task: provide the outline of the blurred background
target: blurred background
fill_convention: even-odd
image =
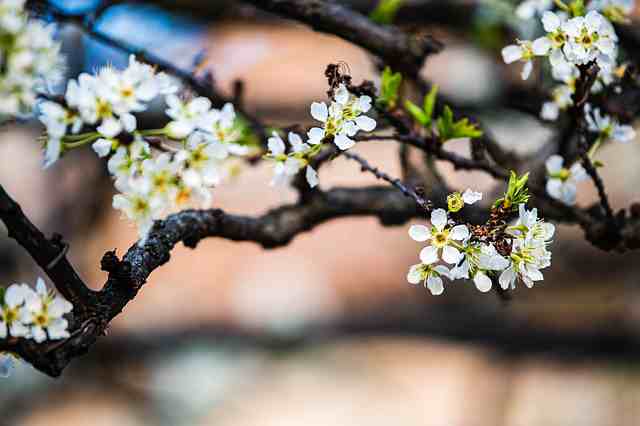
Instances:
[[[171,262],[154,272],[140,294],[113,323],[109,333],[86,356],[73,362],[60,379],[51,379],[21,363],[12,377],[0,383],[0,425],[390,425],[640,426],[640,253],[607,254],[590,247],[577,227],[559,226],[552,267],[545,272],[545,281],[530,290],[520,286],[507,303],[494,294],[480,294],[471,283],[446,285],[445,295],[433,298],[425,288],[410,286],[405,279],[407,268],[416,262],[419,245],[407,237],[407,226],[386,229],[370,217],[329,222],[295,239],[288,247],[267,252],[254,244],[209,239],[192,251],[180,246],[173,251]],[[370,57],[362,50],[339,39],[254,10],[234,1],[177,0],[114,5],[97,22],[99,29],[188,68],[199,58],[201,71],[210,71],[220,89],[229,95],[236,79],[244,81],[246,108],[274,124],[309,123],[308,104],[325,98],[324,68],[328,63],[347,62],[355,81],[378,78]],[[36,224],[48,232],[60,232],[71,242],[70,257],[88,283],[99,289],[107,277],[97,267],[104,252],[116,248],[121,255],[136,239],[135,229],[110,207],[113,188],[103,164],[92,152],[73,152],[44,172],[36,139],[41,128],[34,124],[1,130],[0,141],[0,181]],[[553,134],[531,116],[495,107],[507,88],[518,83],[519,69],[501,64],[495,29],[503,24],[498,1],[487,1],[483,7],[469,7],[468,16],[428,14],[410,17],[410,25],[419,31],[421,22],[448,45],[444,53],[429,59],[424,74],[439,84],[446,95],[476,110],[503,145],[519,152],[533,152]],[[294,199],[294,194],[269,186],[270,166],[247,167],[214,192],[215,205],[230,212],[257,214]],[[620,208],[640,199],[639,141],[628,145],[613,144],[603,149],[603,174],[613,205]],[[126,65],[127,55],[89,39],[71,24],[58,28],[69,60],[69,78],[107,64]],[[41,273],[0,225],[0,283],[33,282]],[[376,183],[353,164],[339,158],[321,171],[322,187]],[[392,175],[400,174],[394,144],[361,144],[354,149]],[[454,172],[448,164],[438,166],[453,188],[492,191],[492,182],[482,173]],[[58,1],[57,5],[77,14],[91,11],[99,1]],[[586,207],[596,199],[590,181],[580,187],[578,204]],[[352,1],[352,5],[366,12],[376,1]],[[451,148],[465,154],[465,142],[453,142]],[[411,3],[448,4],[455,2],[421,1]]]

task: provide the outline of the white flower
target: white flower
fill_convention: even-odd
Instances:
[[[551,224],[538,219],[537,213],[537,209],[527,210],[525,204],[519,204],[519,216],[515,224],[508,229],[509,233],[518,238],[529,241],[533,241],[535,245],[546,246],[554,235],[555,231],[555,226]]]
[[[464,259],[461,263],[452,269],[450,274],[452,279],[467,279],[472,278],[477,289],[482,292],[488,292],[492,286],[492,281],[488,274],[492,271],[498,271],[503,270],[509,266],[509,261],[500,255],[492,245],[484,244],[472,244],[466,246],[463,251]]]
[[[548,51],[548,46],[542,39],[538,39],[533,43],[529,41],[519,41],[517,45],[509,45],[502,49],[502,56],[505,63],[508,64],[518,61],[524,62],[524,66],[521,74],[522,80],[527,80],[529,77],[533,69],[533,59],[536,55],[541,56],[546,55]]]
[[[13,284],[6,289],[4,297],[4,301],[0,301],[0,330],[0,338],[5,338],[9,335],[13,337],[24,337],[28,335],[29,329],[20,322],[20,315],[21,309],[31,290],[29,287],[23,284]]]
[[[25,304],[21,312],[21,322],[29,327],[30,331],[29,336],[39,344],[46,340],[58,340],[68,338],[70,335],[67,329],[68,325],[67,321],[62,316],[72,311],[73,305],[63,298],[48,291],[42,278],[38,278],[36,286],[36,292],[31,292],[25,300]]]
[[[367,132],[374,130],[377,124],[375,120],[362,114],[367,113],[371,108],[372,99],[368,96],[363,96],[357,97],[348,92],[348,88],[341,84],[335,92],[334,100],[329,107],[324,103],[314,102],[311,106],[311,114],[314,119],[323,123],[323,128],[317,127],[311,129],[308,133],[309,143],[313,145],[319,144],[327,137],[332,137],[335,144],[342,150],[347,150],[355,145],[355,141],[351,138],[357,134],[360,130]]]
[[[527,210],[524,204],[519,204],[519,218],[513,226],[509,227],[508,231],[513,237],[511,253],[509,257],[510,265],[500,274],[499,283],[503,289],[514,288],[517,279],[522,280],[527,287],[532,287],[534,282],[543,280],[543,274],[539,271],[551,265],[551,253],[546,249],[555,232],[555,226],[537,219],[537,209]]]
[[[558,155],[551,155],[546,162],[546,166],[548,178],[547,180],[546,189],[550,196],[563,202],[568,205],[574,205],[576,201],[577,183],[587,178],[587,175],[583,167],[577,162],[569,169],[563,167],[564,159]]]
[[[163,153],[152,159],[147,159],[143,161],[142,166],[141,189],[150,193],[150,197],[159,197],[162,199],[173,199],[178,191],[179,175],[181,171],[181,166],[177,161],[173,161],[172,157],[168,153]],[[162,204],[162,201],[157,202]]]
[[[437,209],[432,212],[431,217],[432,228],[429,228],[423,225],[414,225],[410,227],[409,232],[410,237],[416,241],[420,242],[429,241],[431,245],[422,249],[420,256],[423,263],[434,263],[439,257],[439,253],[443,260],[450,264],[455,264],[460,260],[461,256],[459,249],[463,249],[462,241],[468,240],[469,234],[469,229],[464,225],[458,225],[451,228],[447,226],[447,212],[443,209]]]
[[[635,130],[630,125],[620,125],[613,117],[606,115],[602,115],[599,108],[592,108],[590,104],[586,104],[585,107],[585,116],[588,126],[589,131],[599,134],[604,140],[611,139],[624,143],[632,141],[636,135]]]
[[[610,58],[615,59],[617,38],[612,24],[596,11],[591,11],[584,17],[580,16],[572,18],[562,24],[562,29],[568,37],[563,49],[568,61],[578,64],[584,64],[597,59],[600,61],[603,55]]]
[[[54,27],[35,20],[29,20],[23,8],[25,2],[4,0],[0,4],[0,32],[2,36],[0,82],[0,115],[4,116],[24,118],[30,116],[36,103],[36,95],[38,91],[46,90],[61,79],[64,59],[60,52],[60,44],[53,40]]]
[[[46,127],[48,137],[61,138],[66,134],[68,125],[72,126],[71,133],[78,133],[81,128],[83,123],[79,116],[66,109],[62,106],[55,102],[50,101],[46,101],[39,104],[40,114],[38,118]]]
[[[469,188],[462,193],[462,198],[465,204],[472,205],[481,200],[482,200],[483,194],[480,192],[475,192]]]
[[[544,246],[535,245],[531,241],[527,241],[520,239],[515,239],[513,242],[512,252],[510,256],[511,264],[501,274],[499,278],[499,283],[503,289],[515,288],[515,283],[518,278],[522,280],[527,287],[531,288],[536,281],[541,281],[545,278],[540,270],[549,266],[550,262],[551,253],[546,250]]]
[[[147,236],[153,225],[154,220],[159,219],[165,206],[161,199],[157,197],[150,198],[150,193],[143,190],[141,185],[135,184],[118,188],[126,192],[114,195],[112,204],[114,209],[122,211],[128,218],[136,223],[139,235],[142,240],[146,240]]]
[[[217,185],[221,180],[220,168],[221,160],[225,159],[228,155],[228,151],[222,142],[202,142],[200,135],[196,134],[189,138],[186,148],[180,151],[176,154],[176,161],[184,163],[186,169],[183,175],[183,179],[186,184],[191,187],[210,186]]]
[[[122,115],[127,113],[145,111],[147,103],[154,99],[160,93],[160,86],[156,80],[156,76],[152,66],[136,61],[134,54],[129,56],[129,66],[121,72],[116,74],[116,78],[109,79],[111,94],[110,98],[114,106],[114,110],[117,114]]]
[[[301,136],[293,132],[289,132],[288,137],[288,141],[292,148],[292,152],[286,155],[286,145],[278,133],[274,131],[272,137],[268,138],[268,150],[267,157],[275,161],[274,171],[274,175],[271,181],[272,186],[288,184],[295,175],[307,164],[305,176],[310,187],[313,188],[319,184],[317,172],[310,166],[305,158],[311,148],[309,144],[303,142]]]
[[[553,0],[525,0],[517,7],[516,11],[516,15],[521,19],[527,20],[533,18],[536,14],[539,15],[548,10],[552,8],[553,4]]]
[[[208,98],[201,97],[195,98],[186,103],[182,102],[177,96],[173,95],[166,96],[166,102],[169,108],[166,110],[166,114],[173,119],[167,126],[167,135],[173,139],[183,139],[189,136],[197,127],[199,123],[203,120],[203,116],[209,112],[211,108],[211,103]]]
[[[142,161],[150,157],[150,148],[147,142],[141,139],[136,139],[131,145],[118,147],[115,153],[110,158],[108,162],[108,170],[117,180],[122,179],[127,179],[131,176],[140,171]]]
[[[449,276],[449,271],[445,266],[441,265],[434,266],[432,263],[426,263],[423,261],[422,263],[411,266],[407,275],[407,281],[412,284],[418,284],[422,282],[424,286],[428,288],[433,295],[441,295],[444,290],[442,276],[447,277]]]
[[[202,115],[200,122],[198,125],[200,129],[204,131],[209,140],[225,144],[237,142],[242,135],[236,121],[236,114],[232,103],[226,103],[221,110],[213,109]]]

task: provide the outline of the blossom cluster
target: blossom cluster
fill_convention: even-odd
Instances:
[[[121,71],[107,66],[94,75],[84,73],[68,84],[63,102],[50,100],[42,102],[40,120],[46,126],[45,167],[51,166],[67,150],[90,145],[99,157],[108,159],[108,169],[120,194],[114,195],[113,206],[136,223],[141,239],[145,239],[154,222],[179,208],[189,205],[207,206],[211,199],[211,188],[220,183],[225,171],[222,162],[231,155],[246,155],[250,148],[240,142],[245,135],[246,125],[237,117],[233,105],[227,104],[221,109],[214,109],[207,98],[199,97],[184,101],[176,94],[179,88],[167,74],[155,72],[154,68],[138,61],[132,54],[128,67]],[[169,123],[164,127],[159,129],[139,129],[137,115],[146,110],[158,99],[164,102]]]
[[[553,121],[557,119],[560,112],[570,107],[573,103],[572,95],[575,91],[575,83],[580,74],[578,66],[594,62],[598,64],[600,71],[596,82],[591,89],[594,94],[599,92],[618,78],[625,68],[617,65],[618,49],[617,45],[618,39],[612,23],[626,19],[634,6],[634,1],[618,0],[591,1],[586,9],[567,6],[562,2],[529,0],[521,3],[516,12],[520,18],[527,19],[540,15],[542,25],[546,34],[532,41],[526,40],[518,40],[517,44],[509,45],[502,50],[503,60],[508,63],[519,61],[524,63],[522,78],[526,80],[532,72],[534,57],[548,57],[553,78],[560,83],[552,89],[552,100],[544,104],[540,114],[543,119]],[[552,11],[554,4],[564,6],[557,12]]]
[[[288,132],[289,151],[281,136],[275,130],[268,140],[268,151],[265,158],[275,162],[274,175],[270,184],[274,185],[288,183],[302,168],[306,168],[305,175],[310,188],[317,186],[319,182],[317,173],[310,164],[310,160],[321,150],[325,142],[332,142],[341,150],[348,150],[357,143],[353,138],[359,131],[369,132],[374,130],[377,125],[376,121],[365,114],[372,109],[372,98],[366,95],[358,96],[352,94],[344,84],[340,84],[333,93],[333,99],[329,105],[323,102],[313,102],[310,109],[311,115],[314,119],[322,123],[322,127],[313,127],[307,133],[307,139],[305,143],[301,136],[294,132]]]
[[[35,290],[26,284],[13,284],[3,291],[0,300],[0,339],[5,339],[9,337],[31,339],[38,343],[48,340],[57,340],[69,338],[68,323],[64,316],[73,310],[72,304],[59,295],[47,289],[43,279],[38,277]],[[0,354],[0,376],[7,376],[10,372],[14,357],[8,354]]]
[[[24,10],[25,0],[0,0],[0,37],[2,41],[0,45],[0,95],[0,117],[22,117],[30,115],[36,102],[38,91],[45,90],[51,85],[59,81],[62,75],[64,61],[60,53],[60,44],[53,39],[54,27],[35,20],[29,20]]]
[[[597,94],[623,76],[626,67],[618,64],[618,38],[612,24],[626,21],[634,6],[634,0],[595,0],[588,2],[586,9],[582,2],[573,2],[568,5],[561,1],[541,0],[527,0],[519,5],[515,13],[521,18],[529,19],[539,16],[546,34],[533,41],[520,41],[501,50],[505,63],[524,62],[523,79],[528,79],[533,67],[533,60],[536,56],[549,58],[552,77],[560,83],[551,90],[551,101],[544,103],[540,114],[542,119],[550,121],[558,120],[560,112],[573,106],[577,80],[581,73],[579,66],[595,62],[600,70],[596,80],[590,89],[591,94]],[[576,204],[576,184],[586,178],[585,170],[578,163],[565,167],[562,157],[554,155],[547,160],[547,193],[552,197],[568,205]],[[603,142],[610,140],[629,142],[635,138],[635,130],[629,125],[620,123],[615,117],[602,113],[599,108],[587,104],[584,109],[587,130],[595,135],[595,142],[588,153],[591,160]],[[554,6],[560,9],[554,13]]]
[[[504,236],[509,242],[509,253],[500,252],[493,241],[486,236],[475,235],[466,224],[459,224],[443,209],[437,209],[432,212],[430,218],[431,226],[415,225],[410,227],[409,234],[412,239],[419,242],[429,242],[419,253],[420,262],[410,267],[407,277],[408,282],[412,284],[423,283],[433,295],[441,295],[444,290],[444,277],[449,280],[468,279],[472,280],[479,291],[488,292],[493,286],[493,278],[497,277],[501,288],[505,290],[515,288],[516,281],[521,281],[528,287],[532,287],[534,282],[543,280],[542,270],[550,265],[551,255],[548,246],[555,230],[553,225],[538,219],[536,209],[527,210],[525,204],[519,204],[519,216],[515,223],[506,229]],[[473,204],[481,198],[481,194],[468,190],[462,195],[463,205]],[[459,198],[455,195],[449,199],[449,212],[455,213],[463,208],[450,200]]]

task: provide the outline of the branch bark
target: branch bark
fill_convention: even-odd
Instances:
[[[266,11],[275,13],[283,17],[290,18],[306,24],[318,31],[335,35],[362,47],[380,58],[386,63],[398,70],[411,76],[416,76],[428,55],[440,52],[444,47],[440,42],[429,36],[415,36],[406,34],[395,27],[376,24],[360,13],[332,1],[318,0],[246,0],[245,2]]]

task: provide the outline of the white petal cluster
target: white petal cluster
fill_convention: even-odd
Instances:
[[[67,321],[62,317],[66,314],[70,313],[73,308],[72,304],[59,295],[55,295],[52,291],[48,290],[42,278],[38,278],[35,291],[28,284],[13,284],[6,289],[0,310],[0,338],[17,337],[32,339],[39,343],[48,340],[59,340],[69,337]]]
[[[247,146],[239,143],[246,128],[236,115],[233,105],[227,104],[220,109],[213,108],[209,100],[202,97],[184,100],[176,95],[178,88],[166,74],[156,73],[152,66],[138,62],[133,55],[124,71],[106,67],[95,75],[83,74],[68,84],[63,103],[44,101],[40,107],[40,119],[47,129],[47,139],[45,151],[45,167],[53,164],[65,150],[89,144],[99,157],[108,159],[108,169],[115,181],[115,186],[119,193],[113,197],[113,206],[136,223],[141,239],[145,240],[155,220],[161,219],[172,212],[189,205],[208,206],[211,200],[211,188],[220,183],[226,172],[223,162],[232,155],[245,155],[250,151]],[[139,129],[136,114],[145,111],[157,98],[162,98],[167,107],[165,111],[171,121],[162,129]],[[166,146],[157,138],[163,138],[172,143],[180,142],[180,147]],[[159,154],[155,156],[152,142],[161,145]]]
[[[533,41],[519,41],[517,45],[511,45],[504,48],[502,52],[503,58],[506,63],[521,61],[526,64],[521,77],[526,80],[529,76],[533,66],[532,61],[535,56],[548,56],[553,69],[554,75],[563,75],[570,74],[575,66],[595,61],[605,73],[610,71],[616,64],[618,38],[611,22],[597,11],[591,11],[585,16],[578,16],[569,19],[566,14],[559,12],[545,11],[541,19],[546,35]]]
[[[131,54],[128,67],[121,71],[106,66],[95,75],[84,73],[79,75],[78,79],[69,81],[64,98],[64,105],[53,101],[43,101],[40,106],[40,120],[47,129],[47,138],[45,152],[45,167],[52,165],[64,151],[65,145],[72,146],[84,143],[93,143],[94,150],[102,157],[107,156],[119,146],[119,136],[133,133],[138,128],[135,114],[146,110],[150,104],[156,97],[173,93],[178,89],[164,73],[157,74],[151,66],[139,62]],[[87,133],[79,134],[83,130],[93,130]]]
[[[354,146],[356,142],[352,138],[360,131],[369,132],[374,130],[377,124],[375,120],[365,115],[372,107],[372,99],[368,96],[356,96],[350,93],[345,85],[341,84],[335,91],[333,100],[329,106],[323,102],[314,102],[311,106],[311,114],[314,119],[322,123],[322,127],[314,127],[308,131],[308,142],[313,145],[319,144],[327,138],[332,138],[337,147],[342,150],[346,150]]]
[[[455,223],[442,208],[434,210],[431,215],[431,227],[416,225],[410,226],[409,233],[412,240],[430,243],[420,251],[420,263],[410,267],[407,277],[408,282],[414,284],[424,283],[434,296],[444,293],[443,278],[451,280],[465,279],[472,280],[478,290],[487,293],[493,286],[492,278],[498,278],[502,289],[514,288],[516,280],[520,279],[529,287],[536,281],[543,280],[540,270],[550,265],[551,253],[546,249],[554,233],[555,227],[537,219],[537,210],[527,211],[523,203],[519,207],[519,217],[515,224],[509,227],[507,237],[511,244],[511,252],[509,256],[500,254],[491,239],[480,236],[472,236],[467,226]],[[481,194],[467,190],[465,204],[471,204],[481,199]]]
[[[537,209],[527,210],[525,204],[520,204],[519,209],[519,217],[516,223],[510,227],[509,231],[513,238],[508,267],[504,269],[499,278],[500,285],[504,290],[515,288],[516,281],[521,280],[530,289],[536,281],[542,281],[544,278],[541,270],[551,265],[551,252],[547,249],[555,232],[555,226],[538,219],[537,214]]]
[[[53,39],[54,27],[35,20],[29,20],[24,10],[24,0],[0,0],[0,37],[2,41],[0,45],[0,89],[0,117],[22,117],[30,115],[36,102],[37,90],[44,90],[61,78],[64,65],[64,61],[60,53],[60,44]]]
[[[39,343],[49,340],[61,340],[69,337],[68,323],[64,316],[72,311],[73,307],[71,303],[53,292],[48,290],[42,278],[38,278],[35,290],[26,284],[12,284],[4,292],[3,300],[0,300],[0,339],[13,338],[20,338],[31,339]],[[13,369],[15,357],[9,353],[0,353],[0,377],[8,377]]]
[[[587,179],[587,173],[579,162],[574,163],[569,169],[564,167],[564,159],[559,155],[551,155],[546,162],[547,178],[546,189],[547,193],[552,197],[568,205],[576,205],[577,184],[581,181]]]
[[[470,233],[467,225],[455,225],[444,209],[435,209],[431,215],[431,227],[420,225],[414,225],[409,228],[409,235],[414,241],[430,243],[420,251],[419,257],[421,263],[411,266],[407,278],[408,282],[412,284],[418,284],[422,282],[435,296],[444,293],[443,277],[451,280],[462,279],[472,279],[480,291],[488,291],[491,287],[491,280],[487,275],[487,271],[507,268],[508,261],[498,254],[492,246],[470,241]],[[467,189],[461,197],[465,204],[473,204],[482,199],[481,193]]]
[[[318,174],[308,162],[309,158],[318,150],[313,147],[318,146],[319,142],[310,140],[307,143],[303,142],[300,135],[290,131],[288,135],[288,140],[290,147],[289,153],[286,152],[287,148],[285,143],[278,133],[274,131],[268,141],[268,152],[266,158],[275,162],[273,179],[271,181],[271,185],[282,185],[290,182],[291,180],[301,169],[306,167],[305,176],[310,187],[313,188],[318,185]]]
[[[614,5],[607,1],[599,5],[594,2],[590,3],[589,12],[584,16],[576,16],[571,18],[563,11],[551,12],[552,2],[524,2],[518,10],[527,10],[520,17],[528,19],[541,14],[541,23],[546,34],[533,41],[523,40],[502,49],[503,60],[508,64],[519,61],[524,63],[522,78],[527,80],[531,73],[535,57],[548,57],[554,79],[561,83],[552,90],[552,100],[544,104],[540,114],[543,119],[550,121],[556,121],[561,111],[565,110],[573,104],[572,96],[575,91],[575,82],[580,73],[577,67],[594,61],[600,66],[600,72],[596,81],[591,90],[595,94],[614,81],[617,75],[618,38],[612,24],[612,13],[604,13],[603,10],[630,11],[633,5]]]
[[[608,115],[602,114],[599,108],[594,108],[589,104],[585,104],[585,118],[590,132],[598,134],[598,137],[603,141],[611,139],[623,143],[627,143],[635,139],[636,133],[632,126],[620,124],[616,119]]]

